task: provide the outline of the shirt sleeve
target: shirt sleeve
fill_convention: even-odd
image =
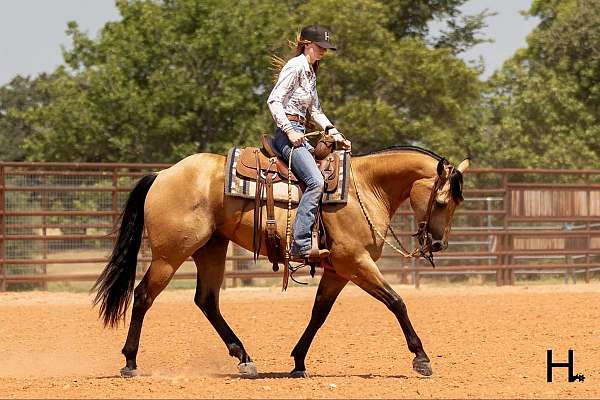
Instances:
[[[279,76],[277,81],[268,98],[267,103],[276,125],[286,133],[293,129],[291,124],[286,115],[283,103],[290,97],[299,84],[299,74],[302,70],[300,68],[292,66],[284,66]]]
[[[309,106],[309,111],[312,118],[320,127],[323,131],[327,126],[333,125],[322,111],[318,97],[318,96],[315,90],[315,95],[310,107]]]

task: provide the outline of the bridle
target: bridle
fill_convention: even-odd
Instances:
[[[424,258],[435,268],[432,249],[432,237],[430,229],[430,221],[434,203],[439,192],[444,186],[453,172],[454,167],[450,166],[446,175],[437,174],[428,202],[427,209],[425,215],[425,220],[419,222],[417,232],[412,236],[417,238],[419,245],[419,255]],[[444,229],[444,234],[442,240],[446,239],[451,226],[451,218],[447,223]],[[443,158],[440,162],[445,166],[448,162]],[[392,229],[390,224],[390,230]]]
[[[447,174],[443,174],[443,170],[439,170],[450,163],[442,157],[438,165],[438,173],[436,177],[430,194],[424,219],[418,223],[418,228],[416,233],[411,235],[417,239],[418,245],[412,252],[408,252],[393,230],[391,224],[387,226],[400,248],[389,242],[379,231],[375,226],[369,216],[359,193],[352,167],[352,163],[350,163],[350,170],[354,187],[356,192],[358,201],[370,227],[381,239],[393,249],[404,257],[408,258],[423,257],[435,268],[432,249],[432,236],[430,230],[430,221],[434,203],[437,196],[448,180],[454,169],[450,164]],[[451,220],[449,220],[445,226],[443,239],[446,239],[451,227]]]

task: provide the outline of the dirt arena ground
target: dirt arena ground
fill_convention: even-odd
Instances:
[[[325,325],[317,335],[307,359],[310,379],[293,379],[286,377],[293,364],[289,354],[308,321],[316,287],[294,287],[283,295],[278,288],[228,289],[222,295],[222,312],[258,365],[259,379],[239,379],[235,360],[228,356],[225,347],[193,302],[193,290],[168,291],[162,294],[146,317],[138,361],[143,376],[128,380],[118,377],[118,370],[125,363],[120,353],[127,331],[123,328],[113,330],[103,329],[87,295],[64,293],[0,293],[0,398],[396,398],[600,398],[600,283],[557,286],[481,287],[455,286],[444,288],[424,287],[419,290],[406,286],[395,287],[405,300],[413,323],[432,361],[434,375],[429,378],[418,377],[411,369],[412,355],[407,349],[403,335],[395,318],[386,308],[355,287],[346,287]],[[566,361],[568,348],[575,349],[575,373],[584,373],[585,382],[567,383],[567,369],[555,370],[553,383],[546,383],[546,349],[553,349],[555,361]]]

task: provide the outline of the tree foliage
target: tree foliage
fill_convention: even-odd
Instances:
[[[40,87],[42,82],[47,79],[47,75],[42,75],[33,80],[28,77],[17,76],[8,83],[0,88],[0,160],[5,161],[22,161],[25,157],[25,152],[23,148],[23,142],[26,137],[32,133],[32,129],[30,125],[23,116],[26,112],[35,108],[48,104],[50,100],[46,93]]]
[[[491,160],[495,166],[578,167],[600,167],[600,0],[535,0],[529,13],[541,18],[541,22],[528,39],[529,48],[520,50],[491,80],[488,101],[490,113],[489,125],[484,136],[486,159]]]
[[[353,141],[355,148],[360,151],[372,150],[386,145],[416,143],[448,155],[462,157],[466,156],[462,138],[470,134],[474,111],[478,105],[480,86],[476,70],[467,66],[453,54],[452,48],[430,48],[422,38],[406,36],[400,39],[382,23],[390,14],[390,8],[377,1],[361,1],[359,8],[350,2],[340,3],[334,0],[318,0],[298,9],[304,19],[310,22],[318,20],[337,34],[338,54],[326,56],[319,78],[320,92],[326,110],[340,128],[347,132]],[[317,10],[334,8],[338,11],[325,16]]]
[[[73,49],[63,54],[68,67],[55,71],[55,81],[48,88],[55,99],[52,104],[31,114],[31,121],[39,129],[28,142],[28,149],[32,157],[38,159],[74,159],[90,161],[172,161],[197,151],[223,152],[232,142],[242,142],[253,132],[266,129],[265,119],[261,112],[264,107],[264,88],[271,83],[271,73],[267,70],[269,44],[283,35],[277,28],[286,17],[285,9],[263,2],[222,0],[202,1],[185,0],[156,2],[135,0],[117,2],[123,20],[106,24],[97,40],[92,40],[79,30],[75,23],[69,23],[69,33],[73,40]]]
[[[171,162],[194,152],[224,152],[232,145],[256,143],[259,134],[272,131],[274,126],[266,106],[266,99],[273,84],[274,72],[269,69],[270,54],[285,54],[287,45],[303,25],[317,23],[330,28],[340,51],[326,56],[319,71],[319,93],[325,112],[353,141],[358,152],[395,144],[420,144],[447,156],[462,157],[476,150],[482,111],[480,95],[482,87],[477,69],[466,65],[455,55],[480,41],[477,33],[482,27],[484,16],[463,16],[458,9],[466,0],[357,0],[342,2],[331,0],[289,0],[285,2],[270,0],[162,0],[158,1],[118,0],[117,4],[122,19],[106,24],[97,38],[92,39],[73,22],[67,26],[73,47],[64,51],[65,65],[53,72],[50,79],[39,84],[53,101],[25,112],[25,119],[32,128],[25,145],[28,158],[36,160]],[[435,19],[447,19],[449,28],[438,38],[429,37],[429,23]]]
[[[116,0],[122,19],[105,24],[97,38],[91,38],[72,21],[66,29],[73,43],[64,53],[64,64],[51,73],[34,79],[18,77],[0,89],[0,158],[5,160],[90,161],[172,162],[194,152],[224,152],[232,145],[257,144],[258,136],[275,128],[265,102],[274,82],[275,72],[269,68],[271,54],[291,56],[287,45],[305,24],[318,23],[330,28],[339,51],[327,53],[319,71],[319,94],[325,112],[353,142],[356,153],[396,144],[418,144],[454,159],[473,155],[476,165],[502,167],[600,167],[600,0],[534,0],[528,13],[541,21],[528,38],[528,47],[518,51],[487,83],[478,79],[479,70],[462,62],[456,55],[486,39],[479,36],[489,12],[464,16],[459,9],[467,0],[284,0]],[[430,31],[432,20],[447,24],[435,37]]]

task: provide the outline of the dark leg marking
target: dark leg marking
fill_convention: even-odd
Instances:
[[[193,257],[197,267],[197,283],[196,292],[194,300],[196,304],[207,318],[227,347],[229,353],[232,357],[236,357],[239,361],[238,367],[241,374],[247,377],[253,377],[257,376],[256,367],[247,353],[242,343],[229,326],[221,314],[219,307],[219,293],[224,274],[228,240],[214,235],[207,244],[196,252]]]
[[[364,285],[365,281],[357,282],[356,283],[378,300],[384,303],[389,310],[393,312],[399,322],[407,343],[409,350],[415,354],[413,361],[413,369],[420,374],[426,376],[433,375],[429,358],[424,350],[420,339],[414,329],[410,321],[405,303],[397,293],[385,282],[378,286]]]
[[[252,362],[251,358],[246,352],[242,343],[229,326],[222,316],[219,309],[214,292],[209,291],[204,297],[201,291],[196,290],[195,303],[207,318],[226,345],[229,351],[229,355],[237,358],[242,363]]]
[[[291,374],[294,377],[307,377],[305,363],[305,359],[311,344],[317,332],[321,327],[325,321],[340,292],[344,288],[348,281],[330,270],[326,270],[323,275],[320,282],[313,307],[310,321],[303,334],[294,348],[291,354],[294,358],[295,366]]]
[[[124,377],[132,377],[137,375],[137,368],[136,359],[139,347],[140,338],[144,316],[153,303],[153,299],[148,296],[147,289],[147,280],[145,277],[134,291],[134,301],[132,311],[132,315],[127,338],[121,353],[126,357],[126,366],[121,371],[121,375]]]

